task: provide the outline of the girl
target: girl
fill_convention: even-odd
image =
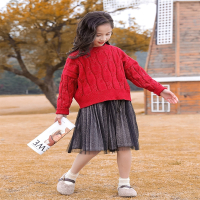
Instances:
[[[139,66],[137,62],[130,57],[119,48],[111,45],[108,42],[112,34],[113,24],[113,20],[108,13],[101,11],[87,13],[78,24],[77,31],[72,50],[68,53],[69,57],[67,58],[61,78],[59,89],[59,94],[55,121],[61,122],[61,118],[69,114],[69,108],[74,96],[80,107],[75,124],[73,135],[67,149],[68,153],[75,152],[79,152],[70,170],[60,178],[57,187],[58,192],[65,195],[69,195],[74,192],[75,182],[80,170],[95,156],[99,153],[117,152],[117,161],[119,172],[118,195],[128,197],[137,196],[136,192],[130,185],[129,175],[131,167],[131,149],[139,150],[138,136],[139,136],[135,113],[131,104],[130,89],[126,79],[129,79],[133,84],[146,89],[162,97],[171,103],[177,103],[178,99],[173,93],[154,80]]]

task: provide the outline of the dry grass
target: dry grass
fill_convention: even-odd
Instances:
[[[53,113],[55,113],[55,109],[53,107],[49,102],[44,95],[16,95],[10,96],[4,95],[6,96],[0,96],[0,115],[11,115],[16,114],[14,115],[34,114]]]
[[[15,200],[22,199],[26,200],[39,199],[55,200],[72,199],[97,199],[124,199],[118,197],[116,188],[118,183],[118,170],[116,160],[116,154],[101,154],[92,159],[81,171],[76,184],[75,193],[70,196],[62,196],[56,190],[57,179],[70,168],[77,153],[67,154],[66,149],[72,135],[72,131],[58,143],[49,150],[40,156],[32,150],[26,145],[30,141],[52,124],[55,116],[54,114],[32,114],[28,115],[0,115],[1,130],[0,139],[0,149],[1,153],[0,162],[0,199],[5,200]],[[165,115],[147,116],[141,113],[137,118],[140,134],[140,151],[132,151],[132,165],[130,177],[132,186],[137,190],[139,196],[131,199],[146,200],[200,200],[200,137],[199,119],[200,115],[196,114],[192,115]],[[136,98],[132,101],[134,107],[140,107],[143,101],[142,92],[131,94]],[[22,106],[14,103],[21,100],[11,97],[10,102],[15,102],[7,104],[9,96],[6,101],[1,102],[1,107],[15,107]],[[75,123],[77,112],[69,114],[68,119]],[[37,108],[38,104],[34,104],[32,111]]]
[[[6,95],[2,95],[1,97],[0,95],[0,115],[14,115],[35,114],[40,114],[55,113],[55,109],[53,107],[44,95],[14,95],[10,96]],[[134,106],[136,112],[140,113],[144,112],[144,101],[143,92],[132,92],[131,95],[132,102]],[[79,106],[77,102],[73,99],[70,109],[70,112],[78,112],[79,108]]]

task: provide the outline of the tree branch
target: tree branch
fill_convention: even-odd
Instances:
[[[17,59],[17,56],[9,54],[10,55],[7,55],[8,58],[12,57]]]
[[[5,69],[3,70],[11,72],[17,75],[24,76],[23,72],[19,70],[14,68],[10,68],[4,65],[0,65],[0,68]]]
[[[21,57],[21,53],[20,49],[17,45],[15,40],[9,35],[11,34],[8,34],[8,39],[10,44],[13,48],[16,54],[16,57],[18,61],[23,72],[24,73],[29,73]]]
[[[64,66],[64,65],[66,61],[67,60],[63,58],[61,62],[54,66],[53,65],[53,69],[52,67],[53,71],[55,71]]]
[[[29,79],[33,82],[40,86],[41,85],[43,84],[43,81],[40,79],[32,75],[27,69],[22,59],[21,54],[20,48],[17,46],[16,42],[10,35],[9,33],[8,35],[8,39],[10,44],[13,48],[16,54],[16,58],[22,70],[22,71],[17,70],[13,68],[10,68],[13,70],[8,70],[11,69],[5,66],[3,67],[9,71],[10,71],[14,73],[19,75],[23,75],[25,77]]]
[[[120,8],[119,8],[113,11],[107,13],[113,13],[119,11],[120,11],[131,8],[138,8],[134,6],[128,6],[130,7]]]
[[[66,25],[66,22],[68,21],[64,21],[64,22],[59,24],[56,26],[49,26],[47,25],[45,26],[49,28],[45,28],[43,27],[38,23],[36,23],[34,24],[36,28],[40,29],[42,32],[44,31],[48,33],[50,32],[59,31],[61,30],[64,25]]]

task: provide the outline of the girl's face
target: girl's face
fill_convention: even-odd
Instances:
[[[106,42],[110,39],[112,32],[112,28],[110,24],[109,23],[105,23],[107,24],[100,25],[97,27],[97,31],[95,39],[93,43],[94,43],[94,47],[98,47],[103,46],[105,42]]]

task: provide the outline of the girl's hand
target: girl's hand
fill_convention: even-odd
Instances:
[[[175,94],[170,91],[171,90],[165,89],[160,93],[160,97],[161,96],[167,101],[170,103],[173,103],[174,104],[178,102],[178,99]]]
[[[61,114],[57,114],[55,118],[54,122],[58,121],[59,125],[61,125],[61,121],[62,117],[66,117],[66,115]]]

